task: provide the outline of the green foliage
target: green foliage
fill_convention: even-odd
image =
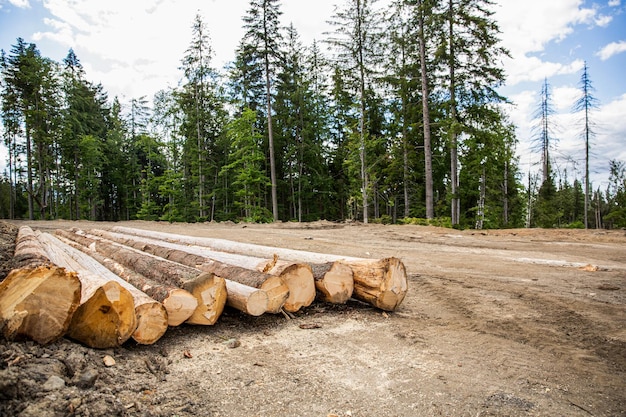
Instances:
[[[499,46],[489,0],[393,2],[393,14],[384,28],[372,1],[348,1],[333,18],[335,32],[327,39],[333,47],[334,61],[323,55],[317,45],[302,45],[294,28],[281,28],[279,0],[252,0],[243,22],[246,30],[229,73],[228,84],[211,66],[212,47],[208,31],[199,15],[193,20],[191,41],[182,58],[180,86],[158,92],[151,107],[145,97],[133,98],[123,105],[115,98],[110,101],[101,86],[88,82],[81,64],[72,49],[60,64],[41,56],[35,45],[19,39],[8,55],[2,51],[0,89],[3,142],[9,151],[7,173],[0,180],[0,216],[13,217],[113,220],[147,219],[174,222],[219,221],[270,222],[277,217],[301,221],[369,218],[374,223],[493,228],[523,227],[527,210],[533,227],[582,227],[586,213],[603,227],[626,227],[626,187],[623,162],[612,161],[610,186],[603,192],[597,189],[586,210],[582,181],[551,177],[537,190],[523,190],[515,150],[515,130],[497,104],[504,100],[495,91],[504,78],[497,59],[507,53]],[[451,187],[453,161],[458,159],[459,188]],[[427,178],[432,177],[432,210],[427,210]],[[451,218],[450,203],[459,198],[460,213]],[[432,159],[425,158],[426,136],[430,137]],[[425,62],[420,62],[420,46],[426,47]],[[422,78],[430,91],[422,92]],[[277,194],[277,208],[274,212],[274,190]],[[383,31],[389,36],[380,43]],[[433,126],[429,135],[426,120]]]
[[[404,218],[399,221],[402,224],[406,224],[426,226],[431,226],[448,228],[452,228],[452,222],[450,217],[439,217],[431,219],[422,218],[408,217],[409,218]]]

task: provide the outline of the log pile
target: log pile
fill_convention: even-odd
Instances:
[[[247,244],[219,239],[199,238],[115,226],[112,230],[57,230],[54,234],[35,232],[27,225],[19,229],[14,258],[16,267],[0,285],[0,330],[7,339],[28,338],[45,345],[65,335],[93,348],[117,347],[131,339],[140,344],[153,344],[165,333],[168,327],[182,324],[215,325],[226,305],[254,317],[267,313],[294,313],[312,304],[315,299],[324,302],[342,304],[353,298],[386,311],[394,311],[401,303],[407,291],[407,276],[403,263],[397,258],[373,259],[355,258]]]

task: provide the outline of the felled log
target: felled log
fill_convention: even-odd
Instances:
[[[336,255],[326,254],[249,244],[220,239],[194,237],[116,226],[112,230],[122,233],[162,240],[207,247],[215,251],[222,251],[234,253],[244,253],[252,256],[269,258],[275,255],[281,259],[316,264],[331,262],[342,262],[350,267],[353,273],[354,287],[353,297],[369,303],[382,310],[393,311],[401,304],[408,290],[408,281],[404,264],[397,258],[372,259],[340,256]]]
[[[224,279],[213,274],[204,272],[127,247],[100,239],[96,239],[92,246],[95,251],[153,280],[172,286],[180,287],[192,294],[196,299],[198,304],[192,315],[187,319],[186,323],[204,325],[214,325],[222,313],[225,305],[227,296],[226,285]]]
[[[52,264],[45,250],[30,227],[22,226],[18,232],[14,256],[17,265],[0,284],[0,327],[6,339],[27,338],[42,344],[50,343],[60,338],[67,332],[72,316],[79,305],[81,293],[81,283],[76,274]]]
[[[76,249],[80,250],[92,257],[112,272],[163,305],[167,313],[167,322],[168,326],[177,326],[189,319],[196,309],[198,305],[198,301],[194,295],[181,288],[161,283],[151,279],[97,252],[93,246],[95,244],[95,240],[88,237],[64,230],[55,230],[56,235],[64,238],[68,240],[68,244]]]
[[[14,262],[17,268],[33,268],[45,265],[52,265],[45,250],[41,244],[32,228],[28,226],[21,226],[18,231],[14,255]]]
[[[67,253],[68,247],[50,234],[43,233],[36,236],[45,245],[47,254],[52,262],[69,270],[76,272],[81,282],[81,295],[80,304],[73,316],[67,333],[69,337],[94,348],[109,348],[119,346],[129,339],[137,327],[137,320],[133,298],[130,292],[117,281],[94,273],[81,265]]]
[[[34,267],[13,269],[0,285],[0,326],[5,337],[9,340],[18,339],[24,337],[35,341],[41,344],[47,344],[55,341],[64,336],[68,329],[73,315],[80,303],[81,285],[79,278],[74,273],[53,265]]]
[[[69,245],[75,243],[61,237],[61,249],[82,267],[91,273],[101,277],[118,283],[131,294],[137,319],[136,327],[131,336],[137,343],[149,345],[154,343],[164,335],[168,326],[168,319],[167,312],[163,304],[155,300],[105,267],[95,259],[87,254],[74,248]]]
[[[99,236],[172,261],[203,270],[242,284],[265,291],[268,297],[267,312],[278,313],[283,307],[288,311],[296,311],[304,304],[309,305],[312,301],[310,292],[302,295],[302,291],[292,293],[289,284],[297,290],[297,281],[312,282],[312,275],[308,275],[308,267],[292,263],[281,263],[277,268],[269,268],[269,273],[261,270],[266,264],[265,260],[253,259],[221,253],[213,253],[197,247],[189,247],[151,239],[145,239],[134,236],[108,232],[100,230],[92,230],[88,232]],[[309,290],[309,286],[303,286]]]
[[[231,280],[226,279],[226,285],[228,293],[227,304],[232,307],[252,316],[259,316],[267,311],[268,301],[268,297],[266,292]]]
[[[354,289],[354,281],[352,268],[340,261],[312,264],[311,266],[317,292],[317,298],[322,301],[337,304],[344,304],[352,297]]]

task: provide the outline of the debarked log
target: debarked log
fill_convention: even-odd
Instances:
[[[51,261],[69,270],[76,272],[81,282],[81,295],[80,304],[73,316],[67,333],[69,337],[94,348],[108,348],[120,346],[131,337],[137,326],[137,319],[134,306],[134,301],[131,293],[120,284],[117,280],[94,273],[81,265],[69,255],[67,249],[70,248],[48,233],[40,233],[37,237],[44,245]]]
[[[64,230],[56,230],[56,234],[71,241],[74,248],[82,251],[92,257],[111,271],[158,302],[162,303],[167,313],[167,321],[168,326],[177,326],[189,319],[196,309],[198,305],[198,301],[195,296],[183,289],[172,285],[164,284],[149,278],[123,265],[118,262],[95,251],[95,240],[88,237]]]
[[[157,301],[107,268],[92,256],[84,251],[80,250],[80,245],[62,237],[58,238],[67,246],[63,248],[69,255],[83,267],[93,273],[117,282],[132,295],[137,321],[137,325],[131,336],[137,343],[146,345],[153,344],[164,335],[168,327],[168,317],[167,312],[163,304]]]
[[[267,312],[278,313],[288,301],[287,310],[293,303],[290,298],[298,297],[298,293],[291,294],[290,289],[285,280],[295,281],[301,271],[306,272],[306,268],[295,265],[289,269],[283,269],[278,275],[270,274],[257,270],[261,260],[242,257],[233,257],[228,254],[220,254],[204,251],[194,247],[174,244],[167,242],[147,239],[99,230],[89,230],[90,233],[178,263],[200,269],[253,288],[263,290],[268,296]],[[297,303],[302,304],[309,301],[310,297],[307,293],[305,301],[297,301]],[[305,275],[303,279],[306,280],[310,278]]]

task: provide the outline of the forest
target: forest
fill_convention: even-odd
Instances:
[[[515,151],[518,139],[503,107],[509,101],[497,91],[507,80],[500,60],[509,53],[500,44],[491,0],[394,0],[389,7],[378,8],[375,0],[345,0],[328,19],[333,28],[323,39],[304,46],[294,26],[282,23],[280,0],[251,0],[242,21],[245,34],[239,41],[233,62],[221,69],[213,67],[210,30],[199,13],[191,23],[192,35],[181,61],[179,86],[163,89],[150,98],[137,96],[126,103],[109,97],[103,86],[89,81],[81,63],[72,48],[60,63],[43,56],[36,46],[18,37],[9,52],[2,50],[0,60],[1,135],[8,152],[5,171],[0,174],[0,218],[93,220],[114,221],[138,219],[174,222],[234,221],[239,222],[308,221],[320,220],[427,224],[459,228],[569,227],[608,228],[626,227],[626,166],[623,161],[611,160],[609,187],[596,189],[589,181],[589,162],[595,99],[586,66],[581,76],[581,99],[575,104],[588,118],[581,134],[587,148],[585,177],[570,179],[552,170],[549,85],[546,81],[538,108],[537,150],[542,156],[542,172],[524,177]]]

